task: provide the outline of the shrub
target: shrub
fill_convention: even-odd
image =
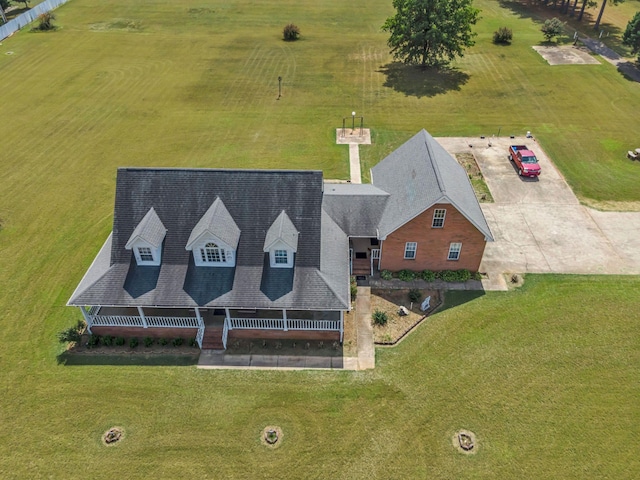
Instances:
[[[384,280],[391,280],[393,277],[392,272],[388,270],[382,270],[380,274],[381,278]]]
[[[183,344],[184,340],[181,338],[175,338],[172,342],[173,346],[176,347],[181,346]]]
[[[372,317],[374,324],[382,326],[386,324],[388,320],[388,316],[386,312],[379,310],[375,310],[372,315]]]
[[[458,277],[458,281],[463,282],[465,282],[471,279],[471,273],[469,270],[465,269],[459,269],[461,270],[456,270],[456,273]]]
[[[449,282],[465,282],[471,278],[471,273],[466,269],[462,269],[453,271],[449,270],[444,270],[438,273],[438,277],[444,281]]]
[[[145,347],[150,347],[153,345],[154,341],[155,340],[151,337],[145,337],[144,339],[144,343]]]
[[[50,12],[46,12],[38,15],[38,26],[34,30],[43,31],[48,31],[53,30],[56,28],[53,24],[53,20],[56,18],[54,14]]]
[[[436,273],[430,270],[423,270],[421,273],[421,277],[424,281],[429,282],[433,282],[436,278]]]
[[[129,344],[130,348],[135,348],[138,346],[139,342],[137,338],[135,337],[131,338],[130,337]]]
[[[100,336],[98,335],[90,335],[87,344],[87,348],[94,348],[98,346],[99,346],[100,338]]]
[[[351,277],[350,284],[350,291],[351,301],[355,301],[357,296],[357,283],[355,277]]]
[[[421,299],[422,295],[421,292],[417,289],[412,289],[408,292],[408,296],[411,302],[417,302]]]
[[[196,338],[190,338],[189,341],[189,346],[192,347],[198,347],[198,344]]]
[[[168,344],[168,340],[165,338],[160,338],[158,341],[159,345],[164,346],[166,346]]]
[[[110,335],[106,335],[102,337],[102,342],[104,346],[112,346],[114,342],[114,337],[113,337]]]
[[[286,25],[283,30],[283,37],[285,41],[293,41],[297,40],[300,35],[300,31],[298,27],[291,23],[287,25]]]
[[[398,278],[403,281],[410,281],[414,280],[416,276],[414,272],[410,270],[404,269],[398,272]]]
[[[62,331],[58,333],[58,339],[60,343],[75,342],[79,342],[81,338],[81,332],[85,329],[85,324],[83,320],[78,320],[77,324]]]
[[[123,337],[116,337],[115,341],[115,345],[119,346],[123,346],[125,343],[125,338]]]
[[[553,17],[555,18],[545,20],[541,30],[547,42],[552,41],[553,37],[559,37],[563,32],[564,28],[564,24],[560,19]]]
[[[482,274],[479,272],[476,272],[472,273],[472,279],[477,281],[481,281],[482,279]]]
[[[497,44],[510,44],[512,40],[513,36],[512,30],[506,27],[501,27],[496,31],[494,32],[493,37],[493,42]]]

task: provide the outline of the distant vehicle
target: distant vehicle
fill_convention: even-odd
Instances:
[[[519,176],[536,177],[540,175],[541,169],[535,154],[525,145],[513,145],[509,147],[509,160],[514,162],[518,169]]]

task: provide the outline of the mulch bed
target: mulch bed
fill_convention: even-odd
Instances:
[[[422,295],[420,300],[412,305],[408,297],[409,289],[372,289],[371,296],[371,312],[378,310],[385,312],[388,318],[387,324],[383,326],[373,325],[374,339],[375,344],[388,345],[392,345],[396,343],[400,340],[437,308],[440,306],[442,298],[441,292],[436,290],[420,290]],[[430,307],[425,313],[420,310],[422,301],[428,296],[431,296]],[[410,314],[401,317],[398,312],[401,306],[406,307]]]

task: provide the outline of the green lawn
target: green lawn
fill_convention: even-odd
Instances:
[[[566,478],[638,476],[640,467],[632,446],[638,435],[638,277],[529,277],[523,291],[484,296],[439,313],[397,348],[378,351],[377,370],[362,373],[199,371],[191,366],[58,366],[55,333],[76,322],[80,314],[64,305],[111,229],[115,168],[124,165],[202,167],[315,168],[334,178],[348,177],[348,149],[335,145],[335,128],[355,109],[372,129],[376,145],[361,148],[362,161],[369,167],[423,127],[435,135],[483,135],[534,132],[579,194],[597,201],[640,201],[640,166],[624,160],[625,151],[636,146],[640,86],[623,79],[611,66],[550,67],[529,47],[542,39],[535,23],[484,0],[477,44],[445,78],[406,70],[392,65],[379,27],[391,11],[390,1],[375,0],[365,5],[329,0],[308,4],[289,1],[188,2],[183,0],[138,2],[74,0],[56,11],[60,31],[48,34],[22,31],[0,45],[3,120],[0,213],[0,322],[3,334],[0,416],[4,430],[0,444],[0,478],[243,478],[460,478]],[[456,428],[469,428],[478,434],[481,448],[476,456],[462,457],[449,446]],[[286,439],[280,449],[268,452],[256,439],[263,425],[282,425]],[[113,424],[125,427],[128,439],[116,448],[102,448],[99,435]],[[516,37],[510,48],[491,45],[492,31],[509,23]],[[300,26],[304,39],[291,45],[280,41],[281,28],[291,20]],[[277,76],[283,76],[283,99],[277,100]]]

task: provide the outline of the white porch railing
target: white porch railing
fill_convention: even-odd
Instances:
[[[373,277],[374,267],[374,260],[378,260],[378,268],[379,270],[380,250],[381,249],[372,249],[371,252],[370,258],[371,274]]]
[[[205,330],[205,326],[203,325],[201,325],[198,329],[197,335],[196,336],[196,340],[198,344],[200,349],[202,349],[202,344]]]
[[[285,319],[244,318],[229,318],[229,329],[255,329],[278,330],[285,330]],[[341,324],[340,320],[315,320],[295,319],[287,318],[286,323],[287,330],[308,330],[331,331],[341,331]]]
[[[197,317],[167,317],[145,316],[148,327],[184,328],[198,328],[199,325]],[[140,316],[101,315],[93,315],[91,319],[92,326],[115,326],[138,327],[144,327],[144,324]]]

